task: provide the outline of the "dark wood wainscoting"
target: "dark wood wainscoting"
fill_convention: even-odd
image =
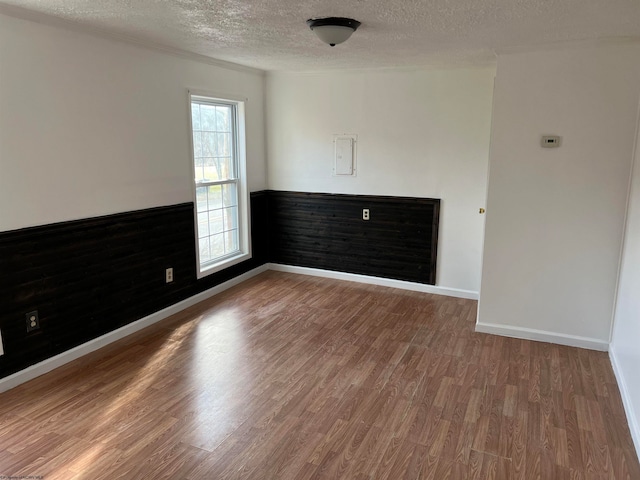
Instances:
[[[144,317],[268,262],[310,267],[434,284],[439,210],[439,200],[430,199],[267,191],[251,193],[252,259],[201,279],[196,279],[193,204],[187,203],[36,227],[0,233],[0,325],[5,353],[0,359],[0,379]],[[35,309],[39,314],[41,328],[27,333],[25,314]],[[165,284],[165,270],[168,266],[174,268],[174,282]],[[362,220],[362,208],[370,209],[371,220]]]
[[[0,325],[5,353],[0,359],[0,378],[20,370],[153,313],[259,266],[267,262],[266,221],[267,197],[263,191],[251,195],[253,258],[247,261],[201,279],[196,279],[193,204],[188,203],[55,224],[0,233]],[[38,310],[41,328],[27,333],[25,313]],[[174,268],[174,282],[165,284],[165,270],[168,266]]]
[[[376,276],[435,285],[436,273],[436,258],[440,201],[436,199],[397,197],[269,191],[269,257],[271,262]],[[363,221],[363,209],[369,209],[371,219]]]

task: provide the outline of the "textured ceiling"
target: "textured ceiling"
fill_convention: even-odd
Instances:
[[[466,65],[493,61],[495,51],[607,39],[640,40],[640,0],[266,0],[3,0],[0,5],[17,7],[124,37],[266,70],[316,70],[350,67],[386,67],[432,65]],[[360,29],[345,43],[332,48],[320,42],[304,23],[309,17],[346,16],[362,21]]]

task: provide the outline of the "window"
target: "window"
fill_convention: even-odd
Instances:
[[[195,204],[196,246],[199,278],[249,258],[249,240],[246,201],[244,141],[244,102],[190,94],[190,102]]]

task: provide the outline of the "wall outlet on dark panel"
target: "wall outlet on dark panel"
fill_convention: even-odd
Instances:
[[[35,310],[25,314],[27,328],[27,332],[32,332],[30,331],[36,330],[40,328],[39,316],[37,310]]]
[[[165,272],[165,279],[166,283],[170,283],[173,282],[174,277],[173,276],[173,268],[171,267],[169,268],[167,268]]]
[[[369,220],[370,218],[370,213],[369,209],[363,209],[362,214],[363,221],[364,220]]]

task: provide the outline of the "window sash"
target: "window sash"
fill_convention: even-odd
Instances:
[[[227,185],[234,185],[231,202],[226,203],[224,189],[219,190],[221,196],[213,208],[208,202],[204,209],[200,205],[196,205],[196,227],[199,263],[201,268],[213,265],[242,253],[242,245],[240,239],[241,227],[239,205],[239,189],[237,179],[221,182],[215,182],[210,186]],[[202,185],[198,187],[206,189],[209,185]],[[204,194],[209,195],[210,191]]]
[[[214,181],[221,181],[239,178],[238,151],[238,119],[237,104],[233,102],[226,102],[221,100],[191,95],[191,119],[192,153],[194,165],[194,176],[196,183],[204,181],[197,179],[196,169],[199,168],[196,164],[198,159],[203,160],[213,159],[217,161],[228,158],[230,159],[229,170],[225,178],[220,178]],[[216,107],[223,107],[229,109],[228,129],[224,130],[217,129],[217,117],[215,121],[216,125],[213,129],[205,130],[203,126],[202,114],[200,113],[199,121],[200,127],[195,129],[193,121],[194,120],[193,111],[195,105],[199,106]],[[213,135],[215,138],[213,152],[209,151],[210,155],[198,155],[196,149],[196,135],[200,135],[200,142],[201,154],[205,143],[203,139],[203,134]],[[230,135],[228,155],[222,155],[218,143],[220,139],[220,135]]]

